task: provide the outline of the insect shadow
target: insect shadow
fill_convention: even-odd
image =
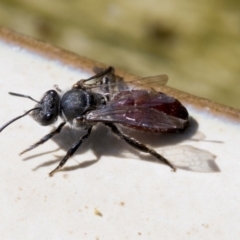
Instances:
[[[122,128],[122,131],[127,134],[152,147],[159,152],[165,147],[169,148],[167,151],[174,154],[178,161],[175,162],[176,166],[181,169],[197,172],[219,172],[220,170],[215,161],[215,156],[207,151],[187,146],[181,145],[181,147],[176,147],[178,144],[191,139],[197,132],[198,128],[198,124],[196,120],[191,117],[189,126],[183,133],[175,134],[168,133],[158,134],[137,131],[127,128]],[[137,159],[145,161],[156,162],[156,159],[151,155],[142,153],[138,151],[119,139],[114,135],[111,132],[108,128],[100,124],[98,124],[89,138],[77,151],[73,158],[81,161],[81,163],[70,167],[65,166],[61,171],[70,171],[88,167],[98,162],[102,156],[112,156],[120,158],[126,158]],[[54,136],[53,141],[57,144],[59,148],[55,150],[36,155],[31,155],[23,160],[27,160],[40,155],[52,153],[60,149],[67,151],[74,141],[75,143],[85,132],[80,130],[76,130],[67,126],[62,130],[61,134]],[[35,170],[39,168],[55,164],[61,160],[62,156],[57,156],[57,159],[48,161],[36,167]],[[90,149],[93,153],[96,159],[88,160],[83,159],[82,155]],[[180,156],[186,151],[190,152],[185,156]],[[183,161],[178,159],[185,159]]]

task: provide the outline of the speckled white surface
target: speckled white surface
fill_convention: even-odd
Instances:
[[[1,239],[143,239],[238,239],[240,235],[239,225],[240,215],[240,147],[240,127],[239,122],[212,114],[206,110],[198,110],[188,105],[190,114],[194,118],[191,129],[182,135],[153,136],[149,134],[142,136],[132,133],[164,153],[162,146],[167,147],[165,154],[173,157],[175,163],[182,167],[194,167],[190,170],[179,169],[175,174],[166,166],[154,162],[146,155],[140,155],[110,134],[106,128],[100,126],[66,166],[63,171],[59,172],[51,179],[47,174],[54,168],[72,142],[80,133],[73,133],[67,128],[62,134],[26,155],[18,156],[21,151],[49,132],[51,128],[40,126],[28,116],[11,125],[0,134],[0,152],[1,156],[0,181],[0,214],[1,218],[0,231]],[[84,72],[36,55],[18,47],[0,42],[0,125],[29,109],[35,104],[29,100],[10,96],[9,91],[28,94],[37,99],[56,84],[63,89],[68,88],[79,79],[87,76]],[[183,144],[197,148],[199,152],[189,151],[189,146],[184,150]],[[96,215],[96,209],[101,212],[102,216]],[[206,159],[212,159],[209,165]],[[169,143],[173,151],[169,150]]]

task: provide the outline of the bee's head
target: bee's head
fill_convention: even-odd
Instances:
[[[29,114],[30,113],[34,120],[38,122],[40,125],[45,126],[53,124],[57,119],[59,114],[59,106],[60,98],[58,94],[55,90],[48,90],[44,95],[40,101],[40,102],[27,95],[19,94],[17,93],[9,92],[10,95],[26,98],[27,98],[33,101],[37,102],[36,106],[32,109],[29,110],[25,113],[11,120],[5,124],[0,128],[0,132],[4,129],[9,125],[19,119]]]
[[[50,90],[46,92],[39,103],[37,103],[35,107],[36,109],[31,112],[31,115],[35,121],[37,121],[40,125],[45,126],[53,124],[57,119],[59,114],[59,105],[60,99],[58,93],[54,90]]]

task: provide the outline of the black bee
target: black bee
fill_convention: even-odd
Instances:
[[[112,132],[132,146],[140,151],[148,153],[169,166],[175,171],[176,169],[169,161],[152,149],[146,146],[135,139],[123,133],[117,126],[121,125],[141,131],[156,132],[179,132],[184,130],[189,124],[189,115],[187,110],[178,100],[163,93],[155,91],[154,87],[166,84],[168,79],[167,75],[161,75],[139,79],[127,83],[121,78],[114,74],[114,67],[109,67],[89,78],[81,80],[74,84],[71,90],[67,91],[63,95],[54,90],[48,90],[39,102],[29,96],[10,92],[9,94],[20,97],[28,98],[38,103],[34,108],[8,122],[0,128],[0,132],[13,122],[29,114],[42,126],[47,126],[55,123],[59,115],[63,121],[55,130],[45,136],[36,143],[25,150],[21,154],[33,149],[47,141],[55,135],[59,133],[65,124],[68,123],[75,128],[80,128],[86,130],[86,134],[82,137],[70,147],[65,156],[54,170],[49,173],[50,176],[63,167],[67,161],[75,152],[84,141],[88,138],[91,133],[92,129],[97,123],[101,123],[110,128]]]

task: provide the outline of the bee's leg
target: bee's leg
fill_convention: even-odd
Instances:
[[[28,148],[20,153],[19,155],[20,155],[35,148],[44,143],[57,134],[60,133],[60,132],[62,128],[66,123],[67,122],[64,122],[60,124],[56,129],[45,136],[39,140],[39,141],[32,145]]]
[[[52,171],[48,174],[51,176],[53,176],[55,172],[56,172],[62,168],[70,157],[74,154],[81,144],[88,138],[91,133],[92,128],[93,127],[89,128],[87,134],[82,137],[69,148],[66,155],[65,156],[60,162],[58,166]]]
[[[111,67],[109,67],[105,69],[101,70],[102,71],[95,74],[95,75],[87,79],[82,79],[78,81],[78,82],[73,85],[72,89],[85,89],[92,86],[97,86],[103,84],[102,81],[104,77],[108,77],[108,76],[115,79],[114,68],[110,66]],[[92,84],[84,84],[87,82],[94,79],[95,79],[95,82]]]
[[[176,169],[169,161],[159,154],[154,150],[146,146],[135,139],[130,137],[127,135],[121,132],[114,124],[110,123],[105,123],[106,126],[110,127],[110,128],[112,131],[114,133],[129,144],[130,145],[138,150],[143,152],[148,153],[155,157],[159,160],[167,165],[173,169],[173,171],[176,171]]]

